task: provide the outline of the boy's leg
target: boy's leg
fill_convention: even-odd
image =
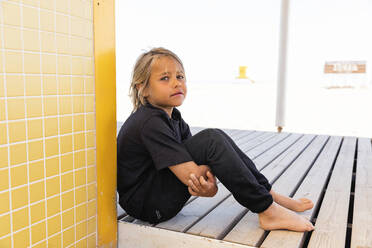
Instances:
[[[219,132],[224,136],[234,149],[243,161],[247,167],[251,170],[252,174],[256,177],[257,181],[262,185],[269,191],[270,191],[272,187],[271,185],[264,175],[258,171],[254,163],[236,144],[225,132],[219,129],[215,129]]]
[[[215,129],[206,129],[189,138],[184,144],[192,157],[197,164],[203,164],[207,165],[211,168],[212,172],[231,193],[238,202],[249,209],[253,212],[258,213],[264,211],[273,203],[273,199],[266,187],[260,184],[250,168],[243,161],[230,143],[223,134]]]

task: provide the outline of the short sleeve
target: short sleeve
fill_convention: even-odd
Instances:
[[[166,121],[159,116],[154,116],[146,121],[142,128],[141,133],[141,137],[142,141],[146,148],[149,152],[153,160],[155,166],[157,170],[160,170],[167,167],[178,164],[194,160],[192,158],[183,144],[178,142],[174,132],[167,123]]]

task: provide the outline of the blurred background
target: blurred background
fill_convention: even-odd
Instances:
[[[189,1],[160,0],[155,2],[148,0],[137,1],[116,1],[117,116],[118,121],[124,121],[130,114],[132,107],[128,94],[132,69],[137,57],[143,52],[155,47],[162,46],[175,52],[184,63],[187,78],[188,94],[184,103],[180,108],[184,119],[191,126],[195,126],[275,131],[276,105],[280,26],[280,1],[269,0],[259,1],[236,0],[228,1],[217,0]],[[369,30],[372,22],[372,1],[364,0],[316,0],[312,1],[292,0],[289,7],[287,66],[286,111],[283,131],[292,132],[368,137],[372,137],[372,70],[370,66],[372,59],[372,34]],[[246,78],[239,78],[239,67],[244,67]]]

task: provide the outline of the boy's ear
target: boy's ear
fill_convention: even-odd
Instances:
[[[143,86],[144,88],[144,84],[142,82],[141,84],[137,84],[136,87],[136,88],[138,92]],[[145,98],[146,97],[148,96],[147,91],[145,88],[142,92],[142,94]]]

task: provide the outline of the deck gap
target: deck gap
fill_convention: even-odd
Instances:
[[[350,193],[349,204],[348,220],[348,224],[352,225],[353,220],[354,202],[354,194],[351,194],[355,192],[355,183],[357,166],[358,152],[358,143],[359,139],[357,139],[356,142],[354,154],[353,171]],[[347,227],[346,237],[345,244],[345,248],[349,248],[351,244],[351,240],[352,226],[351,227]]]
[[[240,213],[230,225],[226,227],[224,231],[218,236],[217,237],[216,239],[220,240],[224,239],[229,232],[235,227],[237,223],[239,223],[242,218],[247,214],[249,210],[247,209],[246,209]]]
[[[198,222],[202,219],[212,211],[223,202],[229,197],[233,195],[231,193],[229,194],[225,197],[212,208],[199,217],[199,218],[192,223],[180,232],[185,233],[191,228]]]
[[[259,239],[255,247],[261,247],[262,244],[268,235],[269,235],[270,231],[265,231],[260,240]]]
[[[295,186],[293,190],[290,194],[290,195],[288,196],[293,197],[296,192],[301,185],[303,181],[306,177],[307,175],[314,165],[316,161],[324,149],[326,145],[329,141],[330,140],[330,136],[329,136],[316,156],[311,163],[311,164],[305,172],[303,176],[298,181],[297,185]]]
[[[330,172],[329,172],[323,189],[319,197],[319,203],[315,206],[314,207],[313,215],[310,221],[311,221],[314,226],[315,226],[316,222],[320,209],[321,206],[324,199],[324,196],[328,187],[329,182],[331,177],[339,154],[343,143],[344,142],[344,138],[342,138],[335,157],[331,167]],[[306,236],[303,247],[307,247],[310,239],[313,232],[309,232]]]
[[[300,246],[300,247],[304,248],[308,246],[312,232],[312,231],[310,232],[306,232],[302,239]]]

